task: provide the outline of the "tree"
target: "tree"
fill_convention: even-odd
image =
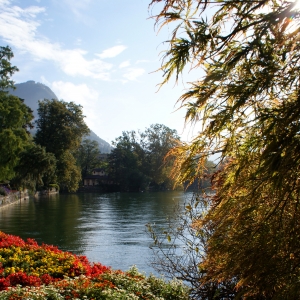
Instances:
[[[208,273],[204,270],[199,268],[199,262],[204,261],[207,250],[207,241],[210,237],[211,233],[207,227],[203,227],[200,233],[194,225],[195,221],[201,219],[201,213],[207,209],[205,200],[210,201],[208,194],[202,193],[200,197],[195,193],[188,203],[185,203],[185,210],[182,214],[182,208],[176,207],[174,209],[175,211],[173,219],[168,219],[168,226],[161,231],[157,228],[155,224],[146,224],[150,236],[153,240],[155,244],[151,247],[154,255],[151,263],[155,270],[161,274],[165,274],[170,279],[175,278],[179,279],[186,283],[190,288],[190,299],[213,300],[235,300],[237,295],[235,288],[237,282],[235,278],[218,282],[216,281],[207,281]]]
[[[151,128],[146,128],[145,132],[141,134],[142,140],[142,144],[145,150],[148,163],[147,170],[147,175],[152,179],[150,185],[157,187],[166,188],[172,188],[173,183],[170,178],[170,174],[172,163],[172,159],[164,160],[168,152],[177,145],[179,141],[179,137],[176,130],[173,130],[162,124],[154,124],[149,127]]]
[[[100,156],[99,144],[95,141],[90,140],[88,139],[84,139],[81,143],[81,144],[76,153],[76,156],[77,162],[81,169],[81,172],[82,178],[91,173],[94,168],[99,167],[102,163]]]
[[[11,179],[14,175],[13,168],[18,164],[19,155],[30,142],[30,135],[27,130],[33,117],[31,110],[17,97],[0,92],[0,166],[0,181]]]
[[[118,183],[121,190],[139,191],[151,188],[155,190],[172,188],[173,182],[170,178],[170,174],[172,162],[171,157],[165,161],[165,157],[171,148],[178,143],[179,139],[177,132],[161,124],[153,124],[143,132],[136,133],[135,131],[127,132],[123,132],[121,136],[117,138],[113,144],[115,147],[109,156],[109,162],[110,174],[115,182]]]
[[[218,171],[222,166],[223,165],[217,165],[215,161],[211,161],[207,159],[207,160],[204,165],[204,169],[201,174],[201,177],[194,180],[185,182],[184,186],[187,191],[192,191],[195,193],[197,193],[202,190],[206,190],[211,188],[211,179],[212,175]]]
[[[4,91],[8,88],[14,88],[14,82],[10,79],[13,74],[19,70],[16,66],[12,66],[10,62],[10,61],[13,57],[13,53],[10,47],[9,46],[3,47],[1,45],[0,50],[0,91]]]
[[[84,121],[84,117],[82,113],[82,107],[72,102],[68,103],[63,101],[45,99],[45,100],[39,102],[39,106],[38,110],[39,118],[36,122],[37,126],[37,131],[34,139],[36,143],[46,148],[46,151],[54,154],[57,161],[57,179],[62,188],[65,188],[69,191],[76,191],[81,178],[79,169],[73,154],[79,146],[83,136],[87,134],[90,131]]]
[[[207,213],[199,216],[193,223],[199,234],[205,229],[209,231],[205,256],[198,262],[199,271],[207,275],[200,278],[203,284],[212,284],[236,280],[235,290],[237,299],[296,299],[300,297],[300,251],[300,213],[299,209],[300,189],[299,173],[300,151],[299,125],[300,116],[299,63],[300,37],[299,20],[300,16],[296,1],[251,1],[165,0],[160,12],[156,17],[157,24],[171,26],[176,22],[169,44],[169,48],[164,55],[161,69],[164,73],[164,85],[174,73],[177,80],[187,67],[202,71],[203,76],[191,83],[189,89],[178,100],[186,110],[186,121],[200,124],[202,129],[192,143],[184,143],[171,152],[176,156],[174,175],[179,182],[198,179],[203,174],[207,157],[219,153],[223,168],[212,177],[216,193],[210,197]],[[151,5],[163,2],[160,0],[152,0]]]
[[[13,180],[13,185],[17,187],[28,188],[35,191],[38,187],[43,186],[49,186],[50,182],[55,182],[55,178],[56,160],[54,154],[45,152],[45,148],[38,145],[32,144],[20,153],[18,165],[14,168],[16,175]]]
[[[39,102],[39,106],[38,110],[39,118],[36,122],[37,128],[35,139],[36,143],[46,147],[47,152],[53,153],[57,156],[61,155],[64,151],[68,150],[75,151],[79,146],[83,136],[89,133],[89,130],[84,121],[84,117],[82,111],[82,107],[72,102],[59,101],[55,99],[51,100],[46,99]]]
[[[14,171],[13,168],[17,165],[20,154],[30,142],[30,136],[28,129],[32,127],[31,122],[33,118],[31,109],[24,104],[20,98],[7,94],[9,93],[4,90],[13,86],[13,81],[10,80],[10,76],[19,69],[11,65],[10,60],[14,55],[9,47],[0,47],[0,154],[0,181],[11,179],[14,175]]]
[[[147,187],[149,179],[147,177],[143,172],[144,163],[143,159],[144,155],[144,151],[140,144],[139,138],[135,131],[129,132],[122,132],[122,136],[118,137],[113,143],[114,148],[109,155],[108,162],[109,160],[109,174],[114,182],[118,185],[120,191],[138,191]]]
[[[56,172],[58,182],[61,188],[66,190],[70,192],[74,192],[78,190],[80,179],[81,181],[81,171],[79,167],[77,166],[76,161],[73,154],[68,150],[65,151],[65,152],[60,155],[57,159]]]

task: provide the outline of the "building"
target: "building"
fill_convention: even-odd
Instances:
[[[88,175],[83,178],[84,184],[84,186],[98,186],[102,184],[113,184],[112,180],[111,180],[107,174],[104,169],[100,168],[96,168],[92,170],[92,174]]]

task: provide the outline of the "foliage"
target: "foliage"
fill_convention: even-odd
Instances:
[[[0,92],[4,91],[8,88],[14,88],[14,83],[10,78],[14,73],[18,71],[18,69],[16,66],[12,66],[10,62],[10,61],[13,57],[13,53],[10,47],[9,46],[3,47],[1,45],[0,50]]]
[[[173,183],[170,178],[170,173],[172,165],[172,160],[165,161],[165,158],[168,152],[178,144],[179,138],[176,130],[173,130],[164,125],[160,124],[154,124],[149,127],[151,128],[146,128],[145,132],[141,134],[143,147],[146,153],[146,158],[149,164],[148,175],[151,179],[150,185],[158,187],[172,188]]]
[[[56,167],[57,169],[56,173],[58,182],[59,185],[62,190],[66,190],[70,192],[75,192],[78,188],[79,183],[81,179],[81,175],[80,168],[77,166],[76,161],[73,154],[69,151],[66,151],[60,155],[57,159],[57,163]]]
[[[299,20],[300,16],[296,1],[271,0],[251,1],[164,0],[160,13],[156,16],[157,24],[163,26],[167,25],[174,29],[164,56],[161,69],[164,73],[164,84],[175,74],[177,80],[187,67],[201,71],[203,76],[191,83],[188,90],[178,99],[186,111],[186,120],[201,126],[200,134],[190,143],[184,143],[171,153],[176,156],[174,175],[179,182],[196,179],[203,174],[207,157],[218,152],[224,167],[213,176],[215,192],[208,204],[208,211],[196,220],[193,225],[200,233],[206,226],[211,234],[208,238],[206,254],[199,263],[199,270],[205,270],[206,275],[201,279],[203,284],[236,280],[237,299],[295,299],[300,297],[299,270],[300,256],[299,168],[300,156],[299,121],[300,117],[299,68],[300,39]],[[153,0],[152,5],[163,1]]]
[[[189,202],[184,203],[185,210],[183,214],[181,207],[175,207],[175,217],[169,220],[167,228],[161,229],[157,228],[155,224],[147,224],[147,228],[150,235],[154,242],[151,248],[154,254],[153,258],[152,265],[159,273],[164,273],[170,278],[177,278],[188,284],[191,287],[190,292],[190,299],[210,300],[235,299],[237,293],[234,288],[237,281],[233,280],[220,282],[213,280],[206,284],[204,280],[208,275],[205,269],[199,268],[199,263],[204,260],[207,249],[207,241],[211,234],[207,227],[203,227],[200,232],[194,225],[197,220],[201,219],[201,215],[207,208],[207,204],[210,200],[210,195],[205,193],[195,194]]]
[[[141,170],[144,164],[143,150],[138,140],[138,137],[135,131],[130,132],[123,132],[121,136],[116,139],[113,143],[114,148],[111,153],[108,157],[109,167],[109,174],[112,178],[114,182],[118,184],[121,191],[138,191],[147,187],[148,179]]]
[[[196,193],[198,193],[203,190],[211,187],[211,179],[214,173],[216,173],[221,168],[222,164],[216,164],[216,162],[207,159],[205,163],[204,162],[204,167],[202,171],[201,177],[194,179],[185,182],[184,185],[186,191],[192,191]]]
[[[30,136],[27,130],[27,128],[33,118],[32,114],[29,108],[17,97],[0,92],[0,120],[1,124],[0,129],[0,150],[1,154],[0,159],[0,181],[13,178],[14,173],[13,168],[17,165],[20,154],[30,142]]]
[[[13,86],[13,81],[10,80],[10,76],[19,69],[11,65],[10,60],[14,55],[9,47],[0,47],[0,154],[0,181],[11,179],[14,175],[13,169],[18,162],[19,155],[29,142],[29,137],[28,128],[31,128],[31,122],[33,118],[32,111],[24,104],[22,100],[17,97],[8,94],[5,90],[6,89]]]
[[[81,275],[81,276],[73,278],[66,278],[62,280],[53,282],[48,285],[22,287],[19,285],[0,292],[0,300],[17,299],[34,299],[38,300],[55,299],[87,299],[94,300],[98,299],[117,300],[128,299],[137,300],[141,299],[158,300],[188,300],[187,288],[177,281],[172,281],[167,283],[163,280],[151,276],[147,278],[138,272],[133,268],[127,272],[115,271],[106,272],[99,276],[92,278]]]
[[[39,118],[36,122],[37,132],[35,138],[36,143],[46,148],[47,152],[54,153],[57,158],[67,150],[74,151],[79,147],[82,137],[90,132],[84,121],[84,117],[82,113],[82,107],[72,102],[59,101],[55,99],[51,100],[46,99],[39,102],[39,106],[38,110]]]
[[[169,150],[176,145],[179,140],[176,130],[173,130],[161,124],[152,125],[143,132],[136,133],[135,131],[125,132],[113,142],[114,148],[109,156],[109,172],[115,182],[118,183],[121,191],[136,191],[148,189],[148,188],[163,189],[171,188],[173,184],[169,177],[172,160],[164,161],[164,159]]]
[[[28,188],[35,191],[38,186],[48,186],[50,182],[54,181],[56,164],[56,160],[54,154],[45,152],[45,148],[38,145],[32,144],[26,149],[20,153],[18,165],[15,167],[15,171],[16,175],[13,180],[13,185],[17,187]]]
[[[63,101],[45,99],[45,100],[39,102],[39,106],[38,110],[39,118],[36,122],[37,126],[37,132],[34,140],[38,144],[45,147],[46,151],[54,154],[57,161],[56,172],[58,182],[61,188],[72,192],[77,190],[81,177],[80,170],[77,165],[74,156],[74,152],[79,147],[82,137],[90,131],[84,121],[84,117],[82,113],[82,107],[72,102],[68,103]]]
[[[0,232],[0,259],[1,263],[0,276],[0,299],[56,299],[133,299],[174,300],[179,299],[183,300],[188,299],[187,295],[188,289],[178,281],[166,282],[162,279],[151,276],[147,277],[139,273],[136,268],[131,268],[128,272],[116,271],[112,270],[98,263],[94,264],[90,264],[85,256],[77,256],[67,252],[60,251],[54,246],[45,245],[39,246],[33,239],[28,239],[26,242],[20,238]]]
[[[94,168],[99,167],[102,163],[101,159],[100,158],[100,154],[99,145],[97,141],[93,141],[88,139],[83,139],[85,140],[82,140],[81,144],[78,149],[75,156],[76,156],[77,164],[80,166],[81,170],[81,174],[82,178],[91,173]]]

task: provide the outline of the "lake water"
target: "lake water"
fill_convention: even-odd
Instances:
[[[146,223],[156,224],[160,228],[167,227],[167,218],[174,218],[174,207],[179,206],[182,210],[185,202],[191,198],[192,193],[174,192],[154,192],[152,193],[122,193],[55,195],[48,197],[23,201],[0,209],[0,230],[6,233],[17,235],[23,238],[34,238],[40,243],[56,245],[62,250],[82,255],[86,255],[90,261],[102,263],[115,269],[128,270],[132,265],[136,265],[140,271],[144,272],[148,275],[152,273],[156,274],[150,263],[153,254],[150,248],[152,241],[147,232]]]

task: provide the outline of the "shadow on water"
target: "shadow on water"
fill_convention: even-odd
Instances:
[[[174,207],[183,203],[191,197],[191,193],[175,192],[154,192],[152,193],[125,193],[54,195],[48,198],[32,199],[0,209],[0,230],[12,234],[18,235],[25,239],[29,237],[36,239],[40,243],[57,245],[60,249],[78,254],[86,255],[90,260],[111,266],[115,269],[127,270],[131,266],[135,264],[140,270],[148,274],[155,271],[148,265],[153,253],[148,247],[153,243],[146,231],[145,224],[150,223],[155,223],[161,228],[167,225],[167,217],[174,218]]]

